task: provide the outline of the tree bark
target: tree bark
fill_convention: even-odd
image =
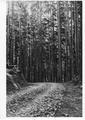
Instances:
[[[60,20],[60,1],[58,1],[58,32],[59,44],[59,70],[58,79],[60,83],[62,80],[62,71],[61,58],[61,33],[60,35],[61,31],[60,29],[61,29],[60,23],[61,25]]]

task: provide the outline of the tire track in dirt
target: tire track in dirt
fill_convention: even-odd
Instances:
[[[13,100],[14,99],[16,99],[22,96],[22,95],[26,95],[24,94],[29,93],[40,87],[42,87],[43,84],[36,85],[35,83],[35,86],[30,86],[26,87],[15,93],[10,95],[7,95],[7,103]]]
[[[7,116],[10,116],[8,114],[12,114],[10,115],[15,116],[15,114],[19,112],[19,110],[20,112],[22,108],[26,108],[26,106],[31,106],[31,105],[36,97],[39,97],[39,94],[41,96],[43,94],[47,91],[48,91],[51,86],[52,85],[46,84],[40,84],[39,86],[29,89],[29,88],[25,90],[18,92],[15,96],[15,94],[11,96],[13,97],[10,97],[7,99]]]

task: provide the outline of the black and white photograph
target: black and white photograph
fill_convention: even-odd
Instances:
[[[52,1],[35,1],[37,0],[31,1],[22,1],[16,0],[18,1],[6,1],[6,117],[56,117],[54,118],[61,117],[82,117],[82,98],[83,94],[82,93],[83,84],[82,79],[82,39],[82,11],[83,1],[56,1],[58,0]]]

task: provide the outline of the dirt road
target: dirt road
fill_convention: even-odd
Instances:
[[[70,114],[66,114],[68,113],[65,108],[64,110],[61,109],[63,105],[64,101],[64,97],[66,102],[66,98],[68,100],[64,95],[65,91],[66,89],[62,83],[35,83],[35,85],[29,86],[25,88],[22,90],[18,91],[18,92],[11,95],[7,96],[7,116],[11,117],[15,117],[17,116],[22,117],[20,116],[27,117],[50,117],[48,116],[53,117],[51,116],[56,117],[57,117],[66,116],[64,117],[70,116]],[[69,110],[70,109],[71,111],[71,108],[67,109]],[[73,116],[75,116],[74,114]],[[68,104],[68,101],[67,102]],[[72,113],[71,115],[72,116]]]
[[[56,104],[60,104],[60,100],[62,99],[62,91],[64,91],[64,86],[58,83],[57,84],[53,83],[41,83],[39,84],[38,84],[29,88],[29,87],[24,89],[24,90],[19,91],[19,92],[9,96],[7,96],[7,116],[53,116],[54,114],[54,110],[57,110],[58,109],[57,106],[59,107],[60,106]],[[49,114],[48,112],[49,109]]]

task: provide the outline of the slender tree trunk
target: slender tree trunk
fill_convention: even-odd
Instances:
[[[10,47],[10,65],[13,65],[13,34],[12,37],[10,41],[11,46]],[[12,4],[12,33],[13,31],[13,2]]]
[[[68,31],[68,81],[71,80],[71,44],[70,31],[70,24],[69,20],[70,22],[69,16],[70,18],[69,13],[69,2],[67,2],[67,15],[68,27],[67,25]]]
[[[18,53],[19,55],[18,61],[17,65],[20,70],[22,71],[21,64],[21,58],[22,60],[21,55],[21,24],[20,15],[19,18],[19,44],[20,44]]]
[[[58,79],[60,83],[62,80],[62,71],[61,58],[61,33],[60,35],[61,31],[60,29],[61,29],[60,23],[61,25],[60,20],[60,1],[58,1],[58,29],[59,27],[58,32],[59,45],[59,70]]]
[[[74,45],[75,49],[75,75],[77,72],[77,17],[76,4],[76,0],[74,3],[74,18],[75,28],[74,33],[75,37],[74,41],[75,43],[74,42],[75,47]]]
[[[73,7],[71,2],[71,76],[75,75],[74,74],[74,64],[73,66],[74,62],[74,60],[73,53],[74,55],[73,50]],[[72,80],[72,77],[71,78]]]
[[[52,82],[54,82],[54,50],[52,45]],[[53,41],[52,41],[54,44],[54,14],[53,17],[53,39],[52,37]]]
[[[78,76],[80,74],[79,71],[80,67],[79,69],[79,58],[80,60],[79,55],[79,35],[80,37],[79,32],[79,27],[78,14],[78,8],[77,7],[78,5],[76,0],[76,22],[77,26],[76,24],[77,28],[76,30],[77,34],[76,32],[77,35],[76,36],[77,40],[76,45],[76,60],[77,72]]]
[[[80,62],[79,67],[80,79],[82,82],[82,49],[83,51],[82,46],[82,2],[81,0],[81,4],[80,15],[80,43],[79,41],[80,45],[79,43],[80,47],[79,45],[80,53]],[[83,7],[84,7],[84,6],[83,5]]]
[[[68,27],[67,21],[68,19],[67,18],[68,14],[67,7],[67,0],[65,4],[66,4],[65,7],[66,5],[66,14],[67,12],[66,17],[66,21],[65,32],[65,36],[66,48],[65,52],[66,54],[65,67],[65,81],[68,81],[68,44],[67,40],[68,42],[68,37],[67,33]]]
[[[25,78],[27,81],[28,71],[28,45],[27,47],[27,55],[26,59],[27,57],[26,66],[26,71]],[[27,41],[28,39],[28,24],[27,22],[27,26],[26,29],[27,27],[26,35]]]
[[[12,20],[12,34],[13,46],[13,66],[15,63],[15,32],[13,27],[14,23],[13,22],[13,18]],[[12,2],[12,16],[14,16],[14,2]]]

